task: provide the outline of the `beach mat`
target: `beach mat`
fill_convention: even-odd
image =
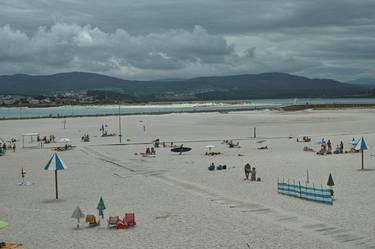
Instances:
[[[173,148],[172,147],[171,152],[179,152],[179,153],[183,152],[187,152],[193,149],[189,148],[190,147],[175,147],[177,148]]]

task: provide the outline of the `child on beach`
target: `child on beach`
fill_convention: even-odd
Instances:
[[[251,181],[256,181],[256,170],[254,166],[251,171]]]

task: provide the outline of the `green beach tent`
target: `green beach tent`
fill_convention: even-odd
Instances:
[[[0,220],[0,229],[6,228],[9,224],[7,222]]]

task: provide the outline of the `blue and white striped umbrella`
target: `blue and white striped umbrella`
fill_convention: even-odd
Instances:
[[[369,148],[364,138],[362,136],[361,138],[358,142],[355,148],[355,150],[364,151],[362,150],[367,150]]]
[[[6,143],[5,140],[3,140],[0,136],[0,144],[5,144]]]
[[[58,153],[54,153],[50,160],[49,160],[47,164],[44,168],[44,170],[49,170],[56,171],[63,170],[67,168],[64,163],[57,154]]]

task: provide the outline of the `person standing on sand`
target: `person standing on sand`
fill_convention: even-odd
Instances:
[[[251,171],[251,166],[248,162],[247,165],[246,163],[244,167],[245,175],[245,180],[249,180],[249,175]]]
[[[344,151],[344,145],[342,140],[340,143],[340,153],[343,153]]]
[[[256,170],[254,166],[251,171],[251,181],[256,181]]]
[[[12,147],[13,151],[14,153],[16,150],[16,144],[14,142]]]
[[[328,139],[327,144],[328,149],[327,150],[327,154],[331,154],[332,152],[332,145],[330,139]]]

